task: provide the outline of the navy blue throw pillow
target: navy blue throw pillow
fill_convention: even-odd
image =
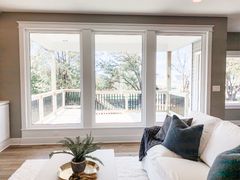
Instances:
[[[170,150],[181,156],[186,159],[197,161],[198,161],[199,157],[198,153],[200,141],[203,129],[203,125],[198,125],[190,127],[183,121],[178,118],[178,117],[174,115],[168,131],[164,141],[162,144],[164,146]]]
[[[217,156],[211,168],[210,169],[207,180],[239,180],[240,178],[240,146],[228,151],[226,151]]]
[[[166,117],[164,121],[163,126],[161,128],[155,136],[154,138],[161,141],[162,142],[163,142],[169,129],[171,122],[173,117],[168,115],[166,115]],[[189,126],[191,126],[193,119],[194,118],[186,118],[184,119],[180,119],[182,120]]]

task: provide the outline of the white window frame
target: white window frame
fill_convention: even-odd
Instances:
[[[82,135],[90,131],[94,134],[96,134],[96,139],[111,141],[122,141],[135,140],[141,137],[143,128],[147,126],[151,126],[155,125],[156,114],[155,103],[155,80],[156,46],[156,33],[183,33],[187,34],[191,33],[196,34],[202,34],[203,38],[202,48],[203,50],[203,66],[206,67],[205,71],[201,73],[203,79],[201,87],[206,87],[201,91],[202,102],[200,110],[206,113],[210,113],[211,79],[211,59],[212,37],[213,25],[180,25],[158,24],[137,24],[105,23],[82,23],[60,22],[37,22],[19,21],[19,35],[20,67],[21,89],[22,136],[25,137],[40,137],[69,136]],[[81,43],[80,47],[81,59],[81,75],[82,109],[82,124],[78,126],[69,126],[63,125],[59,126],[37,127],[34,128],[29,125],[29,104],[27,99],[29,91],[29,85],[28,80],[29,72],[27,69],[27,60],[29,57],[29,53],[27,37],[27,32],[31,30],[62,31],[70,31],[81,32]],[[118,123],[114,123],[114,126],[94,126],[95,109],[93,105],[95,91],[94,54],[93,42],[94,42],[93,32],[110,32],[138,32],[144,34],[143,41],[143,62],[142,81],[143,85],[142,90],[142,124],[127,124],[127,126]],[[57,129],[63,129],[60,131]]]
[[[21,87],[23,90],[25,95],[24,104],[25,118],[27,119],[24,124],[23,124],[26,129],[32,129],[51,128],[55,129],[62,128],[71,128],[82,127],[83,125],[82,118],[82,114],[80,118],[80,123],[57,124],[32,124],[31,113],[31,83],[30,85],[31,77],[31,70],[30,65],[31,67],[30,50],[30,34],[33,33],[44,33],[48,34],[52,33],[59,34],[79,34],[80,40],[81,43],[81,32],[77,30],[65,30],[60,29],[56,30],[34,29],[26,29],[24,34],[25,38],[25,44],[24,42],[25,52],[24,54],[25,58],[21,60],[24,61],[21,65],[25,66],[20,68],[24,68],[25,73],[21,73],[21,78],[23,77],[24,77],[24,86],[21,84]],[[80,68],[82,65],[82,58],[80,58]],[[80,91],[82,89],[82,83],[80,83],[81,87],[79,87]],[[81,105],[83,104],[82,99],[81,97]],[[81,53],[81,47],[80,45],[80,55]],[[82,77],[82,73],[81,75],[80,79]],[[21,97],[22,101],[23,97]],[[21,81],[22,84],[22,78]]]
[[[211,91],[211,68],[212,56],[211,52],[212,46],[212,29],[208,31],[201,31],[201,28],[197,31],[192,30],[190,31],[186,31],[174,30],[174,29],[168,32],[160,32],[162,31],[157,32],[157,35],[182,36],[200,36],[201,38],[201,49],[200,76],[200,91],[199,96],[200,94],[199,101],[199,106],[197,111],[202,112],[208,114],[210,114]],[[155,122],[156,125],[160,125],[163,123],[161,122]],[[195,111],[197,110],[192,110],[191,103],[190,106],[190,113],[191,111]],[[155,69],[152,69],[152,71],[156,71],[156,67]],[[154,91],[154,95],[156,96],[156,91]],[[153,119],[156,119],[156,110],[155,113],[155,118]]]
[[[240,102],[233,103],[229,102],[226,101],[226,99],[225,100],[225,109],[240,109]],[[240,51],[227,51],[226,60],[227,62],[227,58],[230,57],[236,57],[240,58]],[[225,99],[226,97],[226,96],[225,94]]]
[[[200,95],[200,88],[199,90],[200,86],[200,82],[198,82],[198,90],[199,88],[197,96],[195,93],[195,95],[191,94],[191,110],[193,110],[193,106],[194,105],[192,104],[196,102],[193,102],[192,101],[193,98],[198,99],[197,108],[195,109],[194,110],[199,110],[200,106],[200,99],[199,101]],[[197,65],[198,68],[201,67],[201,57],[202,55],[201,50],[196,50],[198,51],[193,52],[193,60],[196,60],[197,57],[199,61],[200,60]],[[197,73],[199,73],[198,76],[199,80],[201,78],[200,76],[200,72]],[[194,91],[193,88],[192,86],[191,91],[192,92]],[[192,63],[192,67],[193,69],[193,65]],[[191,79],[193,82],[193,78]],[[193,74],[191,75],[193,76]]]

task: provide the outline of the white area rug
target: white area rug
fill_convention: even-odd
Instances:
[[[146,173],[142,168],[142,164],[138,161],[138,157],[134,156],[126,156],[124,157],[116,157],[116,163],[118,175],[118,180],[148,180],[148,178]],[[22,165],[9,179],[10,180],[34,180],[34,179],[38,173],[41,168],[45,164],[47,160],[26,160]]]

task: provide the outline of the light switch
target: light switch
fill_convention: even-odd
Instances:
[[[212,92],[220,92],[220,86],[219,85],[216,85],[212,86]]]

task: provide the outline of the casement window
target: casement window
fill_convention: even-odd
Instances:
[[[113,128],[124,129],[122,136],[126,137],[133,128],[141,128],[163,122],[166,114],[176,114],[183,116],[193,109],[198,111],[207,112],[209,96],[209,90],[205,88],[209,82],[208,78],[210,67],[210,55],[206,52],[210,52],[212,26],[185,26],[154,25],[106,24],[58,23],[19,22],[21,81],[22,115],[23,131],[39,129],[98,129]],[[194,45],[197,41],[201,41],[200,59],[196,60],[194,53]],[[199,84],[193,82],[197,77]],[[192,103],[200,105],[193,108]]]
[[[238,51],[229,51],[227,52],[226,63],[226,76],[225,95],[225,108],[228,109],[240,109],[240,52]]]

